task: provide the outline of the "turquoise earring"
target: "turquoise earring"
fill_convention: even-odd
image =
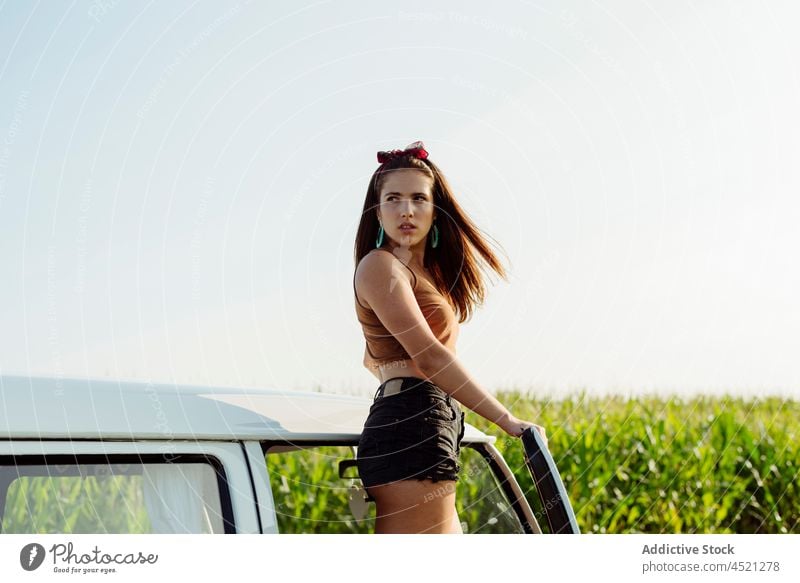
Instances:
[[[379,230],[379,234],[378,237],[376,241],[376,248],[377,248],[381,247],[383,240],[384,234],[384,230],[381,223]]]
[[[431,244],[432,248],[436,248],[438,246],[439,240],[439,233],[438,228],[434,222],[433,229],[432,243]]]

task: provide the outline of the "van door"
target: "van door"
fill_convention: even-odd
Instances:
[[[531,474],[538,493],[549,528],[550,533],[557,534],[579,534],[580,532],[573,510],[554,460],[537,430],[533,428],[527,428],[521,436],[526,460],[526,465]]]

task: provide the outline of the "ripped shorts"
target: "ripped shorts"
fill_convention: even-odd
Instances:
[[[360,478],[366,487],[402,480],[414,479],[449,480],[457,481],[461,468],[458,462],[461,442],[464,434],[464,413],[456,400],[430,381],[414,377],[394,377],[402,380],[401,391],[387,396],[379,396],[382,388],[395,379],[389,379],[379,387],[365,423],[358,446],[357,463]]]

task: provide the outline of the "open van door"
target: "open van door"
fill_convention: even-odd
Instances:
[[[521,436],[525,454],[526,464],[531,474],[539,496],[551,533],[556,534],[581,534],[572,508],[561,478],[554,461],[541,436],[535,428],[531,427],[525,430]]]

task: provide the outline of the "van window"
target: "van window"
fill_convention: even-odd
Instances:
[[[218,469],[208,462],[184,462],[158,455],[148,456],[114,456],[63,456],[44,458],[40,456],[0,456],[0,533],[121,533],[136,534],[159,533],[225,533],[220,482]]]
[[[364,502],[364,492],[355,467],[348,468],[343,479],[339,477],[338,465],[341,460],[355,460],[355,448],[351,446],[333,446],[321,444],[300,446],[266,445],[266,461],[280,533],[373,533],[375,523],[375,502]],[[456,485],[456,508],[464,534],[523,533],[524,529],[499,482],[486,459],[477,451],[465,445],[461,449],[460,462],[462,469]]]

